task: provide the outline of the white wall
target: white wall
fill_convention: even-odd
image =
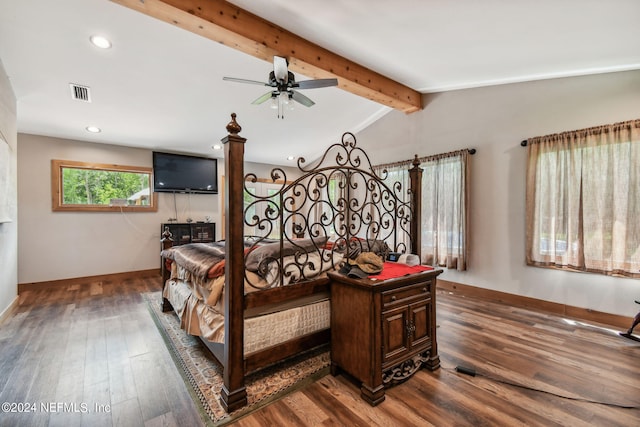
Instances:
[[[51,208],[51,159],[56,159],[148,167],[152,167],[152,151],[149,150],[24,134],[19,134],[20,153],[18,157],[18,201],[19,205],[18,256],[18,283],[30,283],[159,268],[161,223],[177,215],[178,221],[184,223],[188,217],[195,221],[202,221],[209,215],[216,224],[216,238],[221,238],[220,211],[222,207],[221,195],[175,194],[175,205],[173,194],[159,193],[158,212],[153,213],[139,212],[122,213],[118,212],[53,212]],[[266,177],[270,166],[252,163],[247,163],[244,172],[253,172]],[[219,158],[219,175],[224,174],[224,160]]]
[[[467,272],[445,271],[440,277],[445,280],[614,314],[634,316],[638,309],[632,300],[640,298],[640,280],[608,277],[601,275],[559,271],[525,266],[525,171],[526,149],[519,145],[522,140],[536,136],[640,118],[640,71],[633,71],[487,87],[424,95],[424,110],[408,115],[393,111],[357,135],[359,146],[384,146],[369,153],[374,164],[413,158],[414,154],[425,156],[465,148],[476,148],[478,153],[471,157],[471,253]]]
[[[17,152],[16,107],[16,99],[1,61],[0,62],[0,131],[10,148],[8,194],[2,194],[9,200],[9,215],[12,221],[0,224],[0,320],[7,311],[17,298],[17,273],[18,269],[17,248],[18,243],[17,192]]]

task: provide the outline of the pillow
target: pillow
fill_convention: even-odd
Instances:
[[[367,252],[372,252],[378,255],[385,261],[390,251],[390,249],[385,241],[379,240],[370,240],[359,239],[355,240],[352,240],[349,244],[347,257],[350,259],[356,259],[360,253]]]
[[[280,258],[280,241],[260,246],[253,251],[245,258],[245,267],[250,271],[256,272],[261,271],[266,271],[266,263]],[[290,256],[300,252],[316,252],[322,249],[328,239],[327,235],[310,239],[303,239],[292,241],[283,241],[282,256]]]

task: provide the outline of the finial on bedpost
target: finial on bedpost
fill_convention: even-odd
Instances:
[[[414,168],[418,168],[419,167],[421,163],[418,157],[418,153],[417,155],[416,153],[413,161],[412,164]]]
[[[236,118],[236,113],[232,113],[231,115],[232,121],[227,124],[226,129],[229,133],[233,135],[237,135],[242,129],[240,125],[237,123]]]
[[[167,249],[173,246],[173,240],[172,238],[173,236],[168,226],[165,226],[162,235],[161,241],[163,249]]]

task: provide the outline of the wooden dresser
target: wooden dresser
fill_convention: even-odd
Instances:
[[[436,278],[442,271],[432,270],[398,278],[381,281],[351,278],[336,272],[330,272],[331,283],[331,374],[336,375],[342,370],[361,382],[361,397],[374,407],[385,399],[385,387],[404,380],[423,367],[434,370],[441,366],[437,350],[435,300]]]
[[[172,234],[173,246],[176,246],[191,243],[209,243],[215,241],[216,227],[216,223],[192,222],[190,223],[163,223],[161,226],[161,235],[167,227]]]

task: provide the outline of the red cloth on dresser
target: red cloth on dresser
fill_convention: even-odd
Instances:
[[[434,269],[433,267],[420,265],[413,266],[409,266],[405,264],[394,262],[390,262],[386,261],[388,262],[384,262],[383,269],[380,273],[367,276],[371,279],[382,280],[401,277],[404,276]]]

